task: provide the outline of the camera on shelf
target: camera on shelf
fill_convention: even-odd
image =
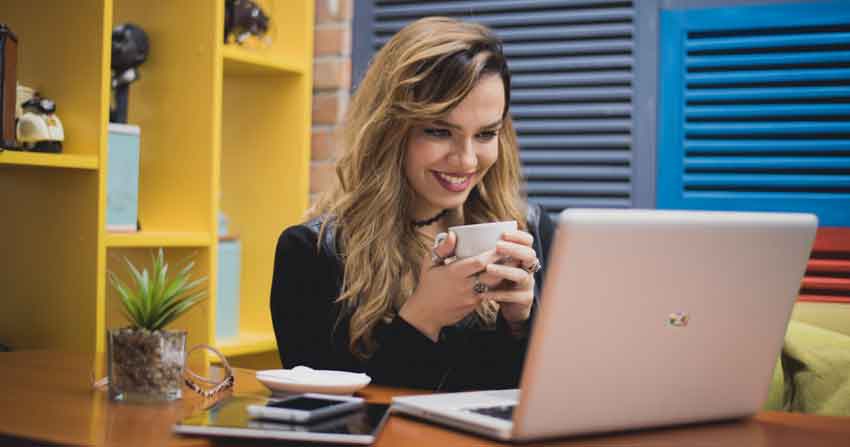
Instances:
[[[237,44],[241,44],[251,36],[262,37],[267,33],[269,25],[269,17],[258,4],[250,0],[226,0],[225,7],[225,24],[224,35],[225,43],[229,43],[231,35]]]
[[[62,123],[56,113],[56,106],[54,101],[40,96],[38,92],[33,92],[24,86],[18,86],[18,94],[21,111],[17,121],[16,137],[21,149],[34,152],[57,153],[62,152],[62,146],[64,139],[64,131]]]
[[[0,146],[5,149],[52,153],[62,152],[64,133],[62,122],[56,114],[56,103],[50,99],[42,96],[31,88],[21,85],[17,81],[17,64],[18,40],[15,34],[5,24],[0,24],[0,116]]]

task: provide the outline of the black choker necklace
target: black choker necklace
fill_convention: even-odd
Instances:
[[[432,224],[443,217],[448,213],[449,209],[444,209],[439,213],[435,216],[429,219],[422,220],[418,221],[414,220],[412,222],[415,227],[424,227]]]

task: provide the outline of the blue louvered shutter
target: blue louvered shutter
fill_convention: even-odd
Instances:
[[[371,15],[372,53],[377,50],[407,23],[426,16],[440,15],[478,22],[492,28],[502,40],[512,74],[511,110],[519,137],[520,153],[529,199],[553,213],[568,207],[629,207],[633,205],[632,164],[632,106],[634,7],[631,1],[593,0],[471,0],[418,2],[376,1],[361,9]],[[355,79],[366,65],[355,47]]]
[[[663,208],[786,211],[815,212],[822,226],[850,226],[850,1],[839,1],[765,5],[715,9],[670,10],[661,12],[661,50],[657,206]]]

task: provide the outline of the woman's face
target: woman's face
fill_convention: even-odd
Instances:
[[[423,219],[431,217],[444,209],[458,208],[464,203],[473,187],[480,181],[498,158],[498,135],[505,106],[505,92],[501,77],[496,74],[490,74],[482,77],[464,100],[460,103],[443,119],[415,126],[412,130],[407,149],[405,164],[405,174],[415,193],[414,218]]]

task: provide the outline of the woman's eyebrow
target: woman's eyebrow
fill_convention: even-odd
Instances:
[[[450,123],[446,121],[438,119],[432,122],[436,125],[446,127],[459,130],[462,130],[462,127],[456,124]],[[490,129],[495,128],[501,125],[504,120],[500,119],[492,123],[481,127],[480,129]]]

